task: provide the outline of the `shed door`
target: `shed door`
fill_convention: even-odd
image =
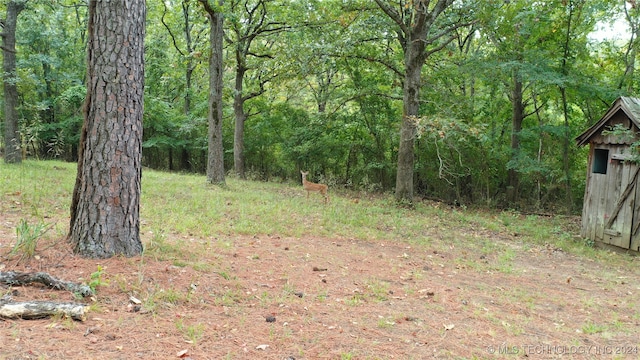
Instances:
[[[612,160],[610,164],[610,171],[608,193],[605,200],[606,204],[605,209],[603,242],[623,248],[629,249],[631,245],[631,237],[633,229],[634,211],[635,204],[637,183],[640,169],[637,165],[629,161]]]

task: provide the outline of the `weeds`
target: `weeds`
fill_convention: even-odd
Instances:
[[[372,295],[376,301],[380,302],[384,302],[388,300],[389,291],[389,287],[388,283],[386,283],[379,281],[374,281],[372,280],[367,283],[367,287],[372,293]]]
[[[45,233],[49,230],[50,226],[40,223],[31,226],[25,219],[21,219],[16,229],[17,240],[13,248],[10,253],[10,256],[20,255],[20,261],[33,258],[35,255],[38,242]]]
[[[109,281],[103,278],[104,272],[105,274],[103,267],[99,264],[96,271],[92,273],[90,277],[90,281],[88,285],[91,290],[95,294],[98,287],[103,286],[107,286],[109,283]]]
[[[203,336],[205,328],[203,324],[199,323],[191,325],[186,325],[183,319],[179,317],[176,321],[175,325],[177,330],[182,334],[186,341],[192,344],[196,344]]]
[[[605,332],[606,328],[605,326],[596,324],[592,322],[588,322],[581,329],[583,333],[588,334],[593,334]]]

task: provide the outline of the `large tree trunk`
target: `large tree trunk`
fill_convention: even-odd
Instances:
[[[15,35],[17,22],[17,17],[24,8],[24,2],[11,1],[7,3],[6,18],[2,21],[3,31],[1,34],[3,40],[2,49],[3,56],[4,86],[4,111],[5,123],[4,142],[5,152],[4,159],[6,163],[20,163],[22,159],[20,135],[18,124],[18,116],[16,108],[18,104],[18,92],[17,87]]]
[[[394,7],[395,2],[390,2],[382,0],[374,0],[380,9],[396,23],[398,39],[404,51],[403,117],[401,126],[397,168],[395,198],[397,202],[412,204],[414,189],[414,145],[416,133],[416,119],[419,114],[419,92],[421,84],[421,69],[430,55],[443,49],[454,37],[446,37],[446,35],[454,31],[459,25],[449,25],[431,33],[437,18],[449,7],[453,4],[454,0],[438,0],[430,6],[430,1],[419,0],[403,6],[399,9]],[[428,45],[430,50],[426,51]]]
[[[247,116],[244,110],[243,83],[246,69],[240,62],[236,70],[235,91],[234,101],[233,105],[235,118],[234,141],[234,169],[236,173],[241,179],[245,179],[244,154],[244,126]]]
[[[87,95],[85,103],[85,116],[81,138],[77,177],[71,206],[70,239],[76,253],[90,258],[106,258],[118,254],[133,256],[142,253],[142,247],[139,234],[139,210],[141,187],[141,155],[144,79],[144,42],[146,9],[144,0],[119,0],[105,1],[91,0],[89,6],[89,31],[87,65]]]
[[[406,74],[404,83],[403,100],[403,115],[400,134],[400,141],[399,146],[395,196],[397,202],[413,203],[414,183],[414,145],[416,134],[416,126],[415,122],[419,111],[419,101],[420,77],[422,63],[418,64],[409,59],[405,60],[406,66]]]
[[[224,32],[223,27],[222,0],[217,1],[216,9],[210,4],[208,0],[199,0],[210,17],[210,44],[211,50],[209,68],[209,87],[208,142],[207,177],[207,181],[212,184],[225,184],[224,159],[224,153],[222,137],[222,106],[223,76],[223,42]]]

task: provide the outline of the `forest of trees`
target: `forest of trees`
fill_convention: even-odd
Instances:
[[[299,181],[300,170],[310,170],[310,178],[335,186],[367,191],[395,191],[397,200],[410,200],[414,195],[465,204],[570,212],[579,211],[584,191],[586,152],[576,147],[573,138],[595,122],[618,96],[635,96],[639,77],[635,70],[640,30],[640,11],[635,1],[611,0],[489,1],[413,0],[164,0],[147,2],[146,19],[142,164],[154,169],[206,173],[209,154],[211,95],[222,95],[222,157],[225,171],[246,179]],[[77,161],[87,80],[88,0],[4,0],[0,6],[3,46],[4,86],[1,148],[5,161],[20,157]],[[212,34],[222,34],[222,88],[211,90],[210,65]],[[619,36],[606,38],[592,36],[600,26],[609,27],[614,21],[628,29]],[[7,132],[20,134],[16,145]]]

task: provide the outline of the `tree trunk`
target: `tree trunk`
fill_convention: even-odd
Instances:
[[[406,73],[403,92],[403,115],[400,134],[400,140],[398,154],[398,160],[395,196],[397,202],[413,203],[414,183],[413,179],[414,171],[414,145],[416,133],[415,117],[418,117],[419,105],[420,73],[423,63],[417,64],[409,59],[405,60],[406,66]]]
[[[520,149],[520,133],[522,129],[522,123],[524,118],[523,87],[522,80],[516,69],[513,75],[513,87],[511,96],[512,106],[512,126],[511,141],[512,159],[518,156]],[[519,171],[513,167],[508,170],[508,179],[507,200],[511,203],[517,202],[519,198]]]
[[[453,4],[455,0],[438,0],[430,6],[430,1],[420,0],[402,7],[401,12],[392,6],[392,2],[380,0],[374,0],[379,8],[396,23],[399,28],[396,32],[404,53],[403,114],[400,135],[396,181],[395,200],[400,203],[413,203],[414,183],[414,145],[416,133],[415,119],[419,114],[419,92],[421,84],[421,69],[430,55],[443,49],[454,37],[446,37],[458,27],[457,25],[449,25],[432,32],[436,19],[449,7]],[[430,50],[426,51],[428,45]]]
[[[191,36],[191,27],[189,19],[189,4],[187,0],[182,3],[183,15],[185,20],[185,24],[184,29],[186,45],[187,55],[187,59],[185,75],[185,84],[184,107],[184,111],[187,116],[190,114],[191,104],[191,91],[192,75],[195,68],[193,64],[193,46]]]
[[[105,1],[91,0],[89,6],[89,31],[87,63],[87,94],[85,102],[85,116],[81,138],[77,177],[71,206],[70,239],[76,253],[90,258],[106,258],[118,254],[133,256],[142,253],[142,247],[139,234],[139,210],[141,186],[141,156],[144,79],[145,0],[119,0]]]
[[[22,159],[20,135],[18,124],[18,116],[16,108],[18,104],[18,92],[17,85],[15,36],[17,23],[17,17],[24,8],[24,3],[13,1],[7,3],[6,17],[3,22],[3,31],[1,35],[3,40],[2,49],[3,56],[4,86],[4,112],[5,121],[4,142],[5,152],[4,159],[6,163],[20,163]]]
[[[41,100],[42,102],[46,102],[57,97],[54,93],[51,72],[51,65],[46,61],[42,61],[43,78],[45,85],[44,93]],[[58,153],[57,144],[53,144],[49,141],[43,141],[39,138],[39,148],[40,156],[45,157],[51,157],[58,158]],[[56,123],[55,112],[53,106],[46,106],[41,112],[41,118],[43,123],[50,124]]]
[[[243,84],[244,76],[246,69],[240,62],[236,70],[235,91],[234,101],[233,105],[235,118],[234,141],[234,169],[236,173],[241,179],[245,179],[244,156],[244,126],[247,116],[244,110]]]
[[[571,214],[573,209],[573,192],[571,178],[570,147],[571,137],[568,103],[566,89],[565,85],[560,85],[560,89],[564,121],[563,152],[563,168],[565,175],[565,189],[567,209],[566,208],[567,215]],[[583,3],[579,4],[575,4],[571,0],[568,4],[568,13],[565,36],[563,47],[563,55],[561,65],[561,71],[564,76],[568,76],[569,72],[569,67],[568,60],[571,55],[570,46],[571,44],[573,19],[575,10],[579,14],[582,9]]]
[[[211,50],[209,68],[209,88],[208,140],[207,181],[212,184],[225,184],[224,159],[224,153],[222,137],[222,124],[223,120],[222,115],[223,67],[223,42],[224,32],[223,27],[222,0],[218,0],[215,8],[210,4],[208,0],[199,0],[210,18],[210,46]]]

